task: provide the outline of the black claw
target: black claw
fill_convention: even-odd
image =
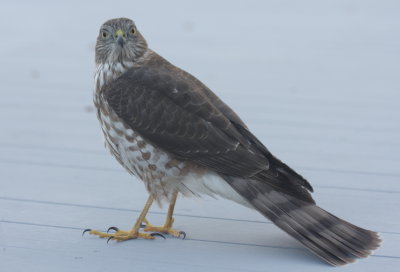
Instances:
[[[86,232],[90,232],[92,230],[90,229],[85,229],[82,234],[82,237]]]
[[[167,238],[163,235],[159,233],[152,233],[149,235],[154,237],[155,236],[159,236],[165,239]]]
[[[182,235],[183,236],[182,240],[184,240],[186,237],[186,233],[183,231],[179,231],[179,235],[178,238]]]
[[[146,226],[146,224],[142,223],[140,224],[140,228],[145,228]]]
[[[109,241],[113,239],[115,237],[113,236],[112,236],[107,239],[107,243],[108,245]]]
[[[108,234],[110,230],[114,230],[116,232],[120,231],[119,230],[119,228],[115,227],[111,227],[109,228],[108,228],[107,232]]]

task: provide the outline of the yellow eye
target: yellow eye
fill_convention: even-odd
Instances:
[[[131,34],[135,34],[136,32],[134,28],[131,28],[130,32]]]
[[[108,34],[106,31],[102,31],[101,35],[103,38],[107,38]]]

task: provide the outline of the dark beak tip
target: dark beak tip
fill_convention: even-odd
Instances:
[[[123,37],[119,37],[117,40],[118,44],[121,46],[123,46],[125,42],[125,41]]]

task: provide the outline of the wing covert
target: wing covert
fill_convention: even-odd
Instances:
[[[171,70],[164,69],[162,65],[157,67],[151,66],[131,69],[105,87],[102,91],[107,103],[124,122],[143,137],[156,146],[182,159],[189,159],[201,165],[209,167],[220,173],[244,177],[251,176],[263,170],[268,168],[268,161],[264,154],[254,147],[251,142],[239,132],[233,124],[209,99],[202,90],[204,85],[182,73],[171,74]]]

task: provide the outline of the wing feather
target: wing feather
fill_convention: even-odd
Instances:
[[[103,94],[108,104],[120,118],[121,118],[135,131],[158,147],[183,159],[188,159],[205,166],[210,167],[218,172],[240,176],[251,176],[267,168],[268,164],[267,158],[255,148],[251,144],[236,128],[228,118],[203,95],[196,91],[197,85],[179,76],[172,76],[170,70],[166,69],[150,67],[144,67],[129,70],[115,81],[104,88]]]
[[[267,149],[247,128],[241,119],[224,103],[202,83],[194,77],[170,64],[160,57],[159,61],[145,66],[130,69],[121,76],[103,88],[102,94],[113,111],[128,125],[136,132],[156,146],[179,159],[190,160],[200,165],[206,166],[218,173],[225,175],[241,177],[251,177],[262,182],[267,182],[279,191],[296,196],[305,201],[309,202],[313,201],[308,191],[312,191],[311,185],[302,177],[271,154]]]

